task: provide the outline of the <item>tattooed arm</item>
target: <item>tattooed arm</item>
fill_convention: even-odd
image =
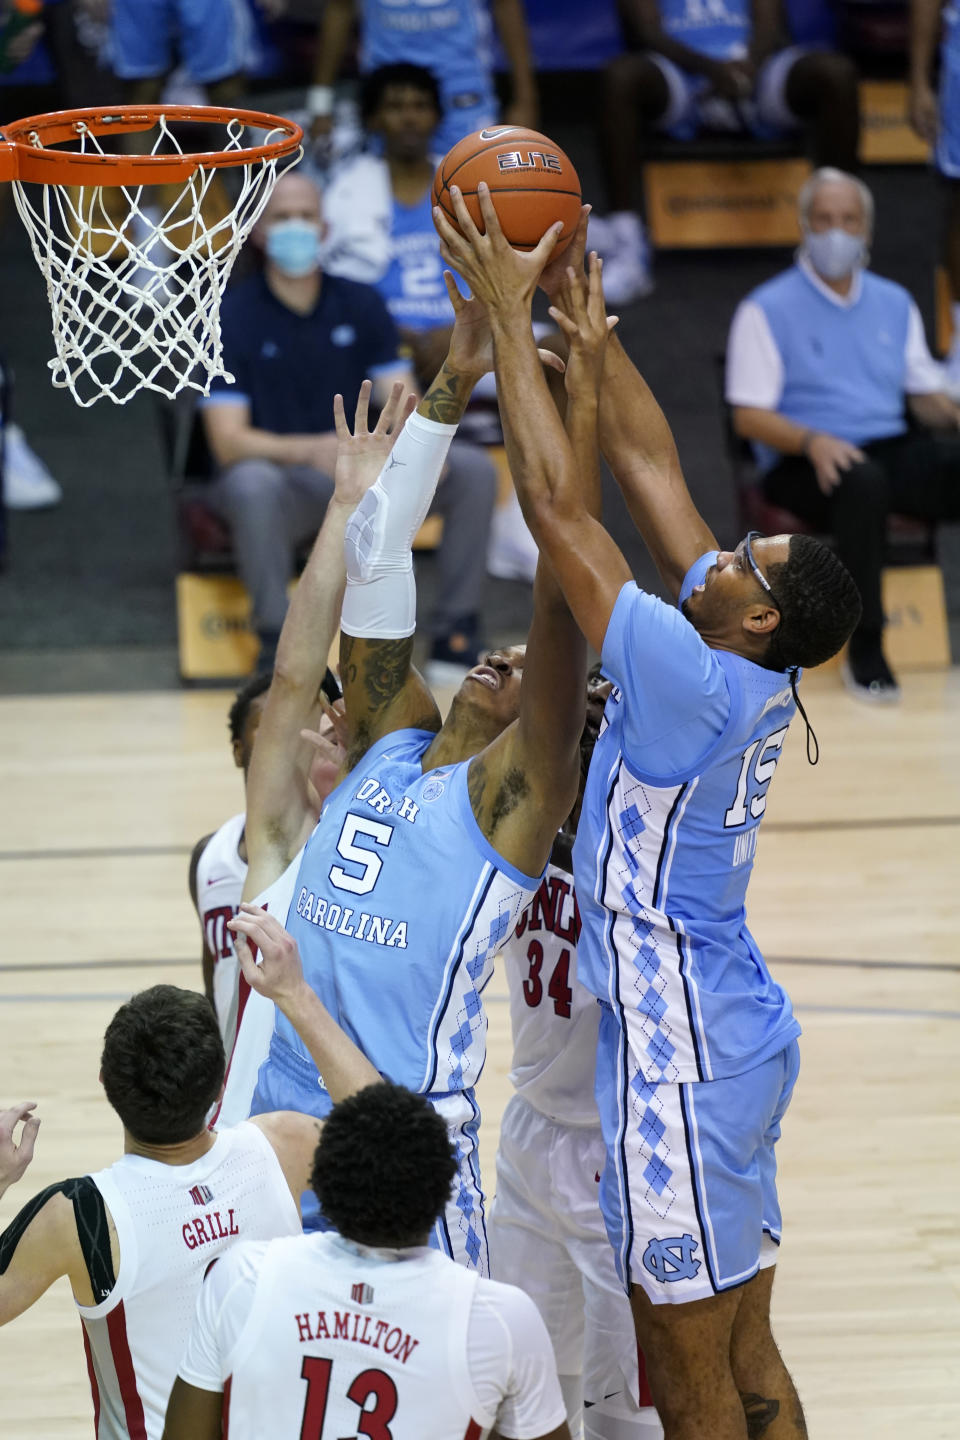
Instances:
[[[414,640],[412,631],[415,596],[411,586],[405,594],[384,587],[384,602],[375,618],[375,586],[384,583],[384,577],[368,572],[357,578],[371,593],[367,614],[355,621],[360,605],[349,615],[350,587],[342,621],[340,663],[348,727],[348,766],[354,766],[372,743],[394,730],[412,728],[439,731],[441,717],[428,687],[411,664]],[[477,379],[493,366],[488,322],[482,308],[471,302],[458,313],[446,359],[418,407],[407,434],[403,435],[391,459],[397,473],[385,469],[373,490],[392,488],[399,499],[399,485],[404,483],[403,469],[409,467],[409,490],[404,499],[419,503],[425,515],[440,471],[437,466],[432,482],[422,471],[452,437],[452,428],[446,435],[438,428],[457,426]],[[408,550],[401,561],[393,552],[399,537],[389,532],[398,499],[381,511],[370,508],[362,519],[364,556],[392,551],[390,562],[382,567],[394,582],[400,569],[413,570]],[[411,607],[409,615],[400,615],[396,597]],[[432,423],[417,428],[418,419]]]

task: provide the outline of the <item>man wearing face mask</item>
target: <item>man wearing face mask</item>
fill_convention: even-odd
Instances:
[[[873,223],[873,199],[867,187],[850,174],[827,168],[814,172],[799,194],[802,241],[793,266],[752,292],[736,310],[728,341],[726,391],[736,432],[753,443],[765,496],[835,538],[838,553],[858,584],[863,604],[862,620],[851,638],[843,678],[856,697],[874,702],[897,701],[900,689],[882,651],[881,575],[888,512],[929,520],[960,519],[960,409],[944,394],[942,370],[930,356],[918,307],[904,288],[867,270]],[[908,430],[908,412],[920,425]]]
[[[209,502],[230,523],[240,576],[251,595],[254,626],[262,642],[257,668],[270,670],[287,607],[287,584],[293,572],[296,546],[317,533],[333,490],[337,445],[333,419],[333,395],[342,393],[347,413],[352,413],[364,379],[373,381],[373,405],[383,406],[395,381],[414,384],[409,362],[400,355],[397,330],[384,302],[374,288],[320,271],[323,226],[319,191],[310,179],[294,174],[281,178],[251,238],[263,261],[260,272],[230,289],[221,310],[225,368],[235,381],[216,380],[202,409],[207,438],[219,472],[209,489]],[[461,665],[474,664],[480,592],[485,576],[483,550],[475,541],[487,534],[496,496],[496,473],[483,451],[465,444],[455,447],[434,506],[445,516],[438,599],[432,621],[434,659],[449,662],[462,650]]]

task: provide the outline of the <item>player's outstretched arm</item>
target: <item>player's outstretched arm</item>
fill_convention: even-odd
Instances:
[[[456,320],[447,355],[438,373],[407,423],[377,480],[351,519],[345,541],[347,584],[341,619],[341,672],[348,728],[348,765],[356,764],[367,749],[384,735],[404,727],[439,731],[440,715],[429,689],[411,663],[417,606],[411,544],[432,503],[455,431],[477,380],[490,368],[489,337],[485,322],[470,308]]]
[[[555,243],[559,225],[552,227],[529,255],[513,250],[503,235],[487,186],[481,181],[478,197],[486,231],[481,235],[471,219],[457,186],[450,189],[460,231],[455,230],[438,208],[433,212],[446,262],[456,268],[489,311],[493,333],[500,404],[510,438],[510,465],[522,509],[541,549],[546,554],[580,628],[598,652],[620,588],[631,578],[628,564],[614,541],[588,511],[566,437],[542,375],[529,324],[532,296]]]
[[[600,447],[625,498],[629,511],[667,587],[676,596],[691,564],[706,551],[716,548],[716,541],[694,505],[685,482],[672,432],[657,401],[615,334],[607,346],[600,398],[599,425]],[[546,265],[539,283],[552,302],[556,302],[565,283],[567,266],[581,270],[586,242],[589,207],[584,206],[576,236],[562,256]]]
[[[295,1028],[309,1051],[331,1097],[336,1102],[381,1079],[381,1075],[334,1020],[304,978],[297,944],[275,917],[256,905],[242,902],[239,913],[227,924],[238,942],[236,947],[241,968],[251,988],[273,1001]],[[251,944],[256,947],[260,962],[252,955]]]
[[[28,1309],[60,1277],[68,1275],[82,1303],[93,1303],[89,1290],[85,1294],[83,1287],[89,1284],[78,1237],[72,1204],[63,1193],[44,1191],[25,1205],[0,1235],[0,1325],[6,1324]],[[36,1102],[25,1102],[0,1112],[0,1196],[23,1176],[31,1162],[40,1121],[33,1113]],[[22,1124],[19,1142],[15,1139],[17,1130]]]
[[[539,114],[539,102],[536,78],[532,60],[525,10],[522,0],[492,0],[491,9],[495,27],[508,62],[511,86],[511,97],[504,116],[506,124],[536,128]]]
[[[352,433],[345,418],[341,396],[335,398],[335,420],[338,443],[335,488],[307,565],[293,595],[279,640],[273,678],[256,738],[247,781],[246,844],[250,863],[243,893],[255,897],[282,874],[311,831],[317,817],[307,783],[315,748],[301,738],[300,731],[316,722],[329,651],[338,626],[345,581],[343,546],[348,520],[377,477],[414,402],[400,383],[395,384],[372,432],[367,426],[371,384],[368,380],[361,386]]]

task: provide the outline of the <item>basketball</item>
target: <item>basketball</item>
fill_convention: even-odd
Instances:
[[[526,251],[533,250],[550,225],[561,220],[564,226],[554,253],[561,254],[572,238],[580,216],[581,190],[577,172],[566,154],[547,137],[535,131],[519,127],[501,126],[481,130],[462,139],[447,153],[436,171],[433,188],[433,201],[455,227],[457,221],[449,191],[451,182],[460,188],[467,207],[478,228],[484,229],[477,196],[477,185],[484,180],[489,187],[504,235],[513,247]]]

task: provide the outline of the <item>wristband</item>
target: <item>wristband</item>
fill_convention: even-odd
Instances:
[[[332,114],[334,106],[334,87],[327,85],[313,85],[307,89],[306,101],[307,107],[311,115],[315,117],[324,117]]]

